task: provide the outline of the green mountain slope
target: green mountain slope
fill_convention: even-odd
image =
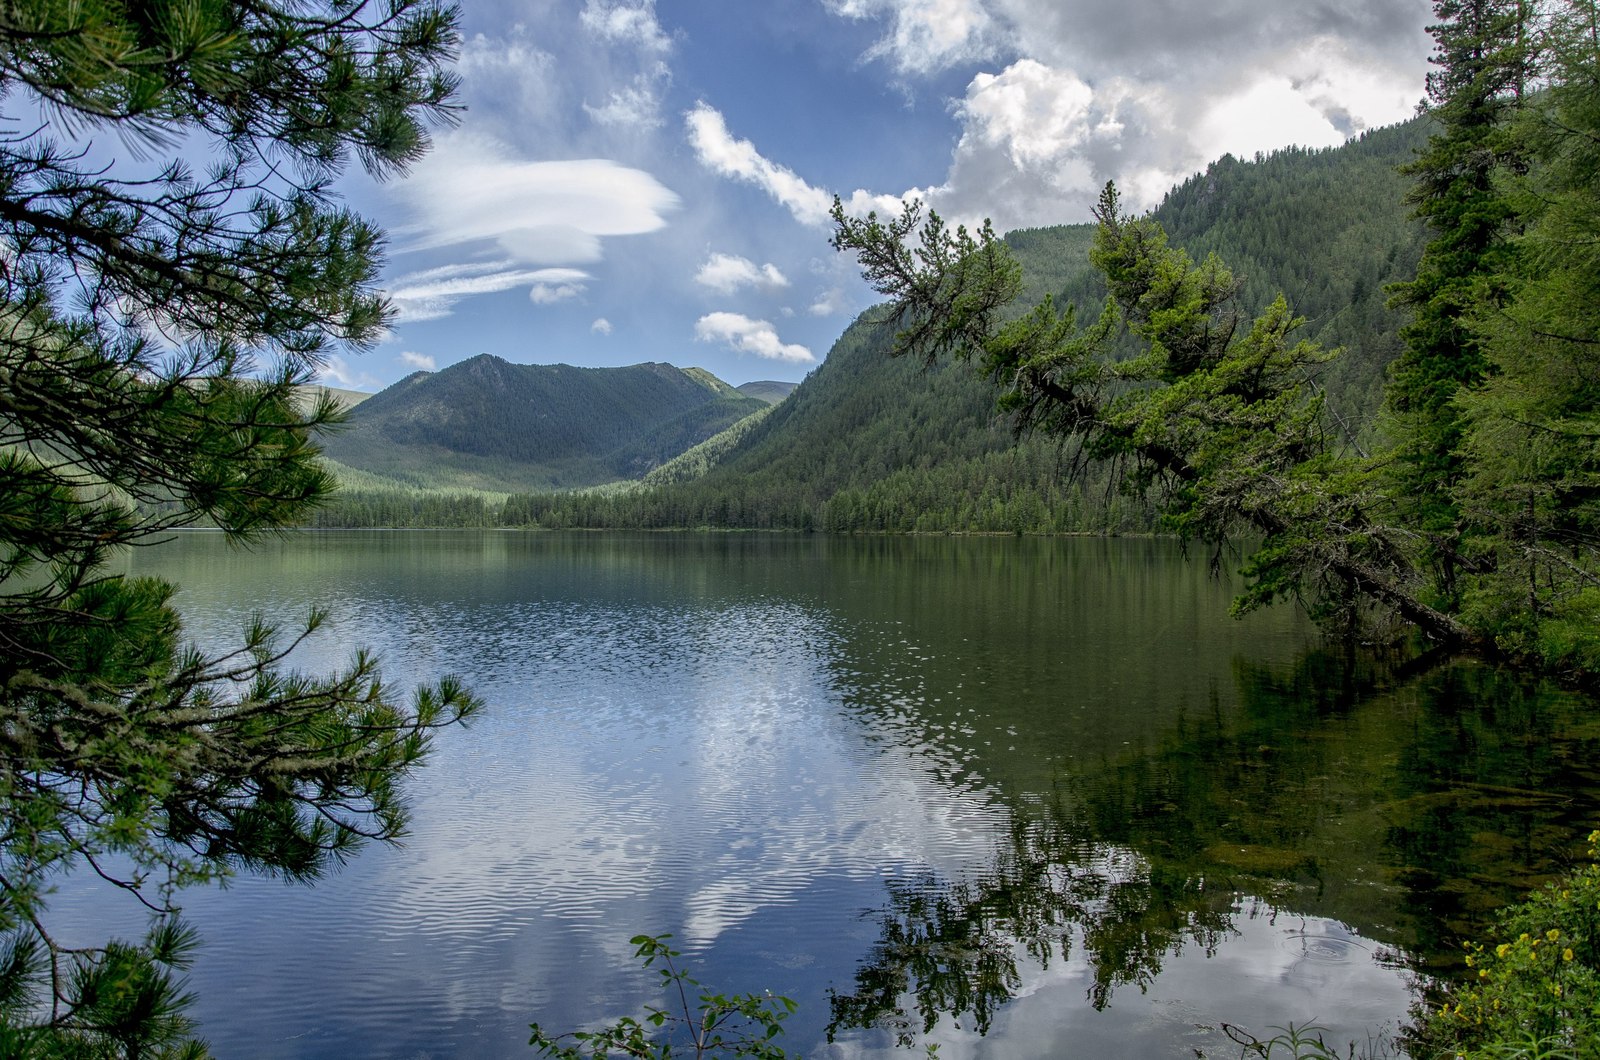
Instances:
[[[797,387],[798,383],[782,381],[763,380],[749,382],[739,385],[736,389],[744,395],[762,400],[771,404],[775,404],[783,400]]]
[[[1017,531],[1116,530],[1149,526],[1148,514],[1111,490],[1105,468],[1077,468],[1070,454],[1046,439],[1017,439],[995,411],[995,387],[965,363],[925,366],[889,357],[892,336],[868,312],[847,330],[825,360],[770,416],[745,428],[736,443],[701,452],[661,488],[614,497],[567,496],[524,499],[506,513],[511,524],[565,525],[811,527],[833,530]],[[1172,191],[1154,215],[1196,259],[1216,251],[1243,280],[1242,299],[1252,315],[1282,290],[1306,320],[1306,336],[1347,349],[1320,381],[1352,438],[1373,430],[1385,367],[1397,350],[1398,315],[1385,307],[1384,285],[1406,276],[1414,267],[1424,236],[1403,201],[1408,182],[1394,170],[1427,138],[1422,121],[1375,131],[1334,150],[1289,149],[1248,162],[1226,157]],[[1078,306],[1081,320],[1093,319],[1104,296],[1086,259],[1092,228],[1085,224],[1014,232],[1005,238],[1024,266],[1030,301],[1047,293]]]
[[[688,481],[699,477],[718,464],[741,444],[748,434],[771,413],[775,405],[767,405],[702,442],[686,450],[648,472],[640,482],[645,486],[660,486],[682,481]]]
[[[347,426],[327,440],[324,451],[334,461],[407,486],[515,490],[580,487],[639,476],[766,405],[703,371],[650,362],[625,368],[590,369],[561,365],[517,365],[484,354],[434,373],[417,372],[353,408]]]
[[[1412,278],[1427,234],[1404,201],[1412,182],[1395,168],[1411,159],[1427,140],[1432,119],[1423,118],[1373,131],[1339,148],[1314,151],[1293,147],[1252,163],[1226,157],[1172,191],[1155,214],[1175,245],[1185,247],[1196,260],[1217,252],[1243,282],[1244,305],[1254,314],[1282,290],[1294,311],[1307,319],[1305,337],[1345,351],[1323,377],[1331,406],[1364,433],[1370,430],[1381,403],[1385,368],[1401,350],[1397,334],[1404,317],[1387,307],[1386,285]]]

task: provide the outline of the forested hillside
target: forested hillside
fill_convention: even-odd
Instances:
[[[768,404],[743,394],[705,372],[658,363],[600,369],[555,365],[518,365],[484,354],[433,373],[417,372],[353,408],[345,428],[327,437],[325,454],[336,463],[384,477],[401,486],[489,490],[582,487],[622,479],[634,479]]]
[[[1322,379],[1333,411],[1368,432],[1382,404],[1385,369],[1402,349],[1398,332],[1408,315],[1387,307],[1389,286],[1414,276],[1427,234],[1406,199],[1412,181],[1397,169],[1415,158],[1435,124],[1430,118],[1370,132],[1338,149],[1314,151],[1290,147],[1256,163],[1225,157],[1172,191],[1154,216],[1172,242],[1198,261],[1215,252],[1243,283],[1243,306],[1248,315],[1260,312],[1281,290],[1293,311],[1307,320],[1301,336],[1344,352],[1325,369]]]
[[[512,498],[502,516],[509,525],[790,527],[835,530],[998,532],[1116,531],[1153,527],[1151,511],[1115,490],[1109,468],[1077,465],[1073,448],[1047,438],[1016,438],[1008,420],[996,411],[996,389],[966,363],[924,364],[890,357],[893,335],[868,311],[847,330],[826,359],[781,407],[716,456],[696,462],[702,476],[628,494],[550,494]],[[1381,408],[1384,368],[1398,352],[1401,315],[1386,307],[1385,286],[1413,274],[1425,237],[1404,201],[1409,181],[1397,171],[1427,139],[1426,120],[1420,119],[1326,150],[1289,149],[1247,162],[1226,156],[1172,191],[1153,217],[1198,259],[1213,251],[1235,266],[1248,312],[1264,308],[1281,289],[1306,321],[1304,336],[1345,350],[1321,375],[1335,416],[1352,436],[1370,432]],[[1024,266],[1025,300],[1047,293],[1078,306],[1083,319],[1093,319],[1106,292],[1086,258],[1094,228],[1086,224],[1009,233],[1004,240]]]

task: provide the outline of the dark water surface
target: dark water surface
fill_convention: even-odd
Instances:
[[[1447,972],[1458,934],[1578,855],[1600,812],[1600,716],[1579,699],[1470,663],[1409,674],[1328,651],[1289,609],[1229,620],[1230,590],[1169,542],[427,532],[302,534],[239,552],[214,534],[192,534],[132,557],[129,570],[176,580],[191,635],[213,647],[232,643],[254,612],[290,620],[321,604],[333,619],[295,659],[303,669],[332,669],[360,645],[377,650],[397,688],[455,671],[489,704],[471,729],[446,731],[414,786],[414,828],[402,849],[372,848],[311,889],[253,878],[186,894],[185,910],[206,941],[191,978],[204,1031],[220,1057],[526,1057],[527,1023],[577,1028],[660,1000],[631,957],[631,935],[670,932],[704,981],[724,991],[774,990],[800,1002],[785,1042],[811,1056],[885,1055],[899,1040],[940,1042],[942,1058],[1238,1056],[1217,1026],[1319,1022],[1340,1042],[1391,1034],[1404,1018],[1418,968]],[[69,879],[55,906],[87,943],[143,924],[133,903]]]

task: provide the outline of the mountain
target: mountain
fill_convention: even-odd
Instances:
[[[1073,451],[1048,438],[1017,439],[995,408],[996,387],[964,362],[928,365],[891,358],[892,335],[869,310],[846,331],[822,365],[764,419],[744,426],[737,439],[709,442],[656,489],[613,497],[571,496],[520,499],[504,513],[509,523],[560,526],[696,526],[809,527],[832,530],[1018,531],[1115,530],[1149,526],[1150,514],[1115,491],[1107,469],[1076,466]],[[1426,119],[1417,119],[1323,151],[1292,148],[1246,161],[1227,156],[1172,190],[1153,215],[1197,261],[1213,251],[1235,270],[1245,309],[1254,315],[1281,290],[1306,321],[1301,334],[1345,352],[1320,378],[1330,408],[1352,440],[1376,431],[1385,368],[1399,350],[1399,315],[1386,306],[1385,285],[1412,276],[1425,236],[1404,200],[1410,181],[1396,171],[1427,139]],[[1046,294],[1079,307],[1081,321],[1093,320],[1105,293],[1086,257],[1094,229],[1084,224],[1011,232],[1005,239],[1024,266],[1028,304]]]
[[[297,398],[303,407],[311,408],[319,398],[326,396],[331,398],[345,409],[351,408],[372,396],[370,393],[315,384],[306,384],[297,388]]]
[[[324,454],[334,462],[407,486],[511,490],[570,488],[636,478],[768,404],[743,394],[701,369],[680,369],[658,362],[622,368],[582,368],[565,365],[519,365],[483,354],[435,372],[416,372],[350,409],[348,424],[325,439]]]
[[[771,404],[775,404],[785,399],[799,384],[792,382],[764,380],[744,383],[735,388],[741,393]]]

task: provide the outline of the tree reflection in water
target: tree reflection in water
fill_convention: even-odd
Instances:
[[[986,1034],[997,1010],[1023,985],[1018,963],[1023,954],[1044,968],[1079,949],[1094,969],[1089,1003],[1101,1010],[1119,985],[1147,986],[1160,971],[1164,957],[1190,943],[1212,951],[1231,928],[1232,892],[1208,889],[1203,880],[1154,866],[1130,852],[1083,844],[1072,826],[1056,814],[1034,817],[1015,815],[1007,848],[988,873],[949,886],[931,878],[895,887],[872,958],[858,973],[852,994],[833,993],[831,1031],[877,1026],[892,1030],[900,1044],[910,1044],[947,1014]]]
[[[948,1016],[962,1028],[988,1033],[1000,1007],[1025,988],[1025,973],[1076,956],[1090,968],[1086,1003],[1102,1010],[1120,987],[1149,988],[1169,958],[1191,945],[1211,956],[1231,933],[1243,896],[1258,896],[1274,911],[1338,920],[1384,946],[1383,961],[1402,961],[1425,976],[1453,974],[1461,936],[1480,928],[1492,910],[1567,867],[1582,850],[1582,830],[1600,818],[1600,721],[1591,701],[1475,663],[1446,664],[1417,674],[1355,654],[1313,651],[1283,673],[1241,663],[1234,669],[1238,704],[1175,714],[1167,732],[1117,757],[1072,766],[1049,793],[1017,793],[1008,832],[987,871],[965,880],[922,878],[892,887],[877,942],[849,991],[832,992],[830,1037],[850,1028],[883,1028],[908,1045]]]

